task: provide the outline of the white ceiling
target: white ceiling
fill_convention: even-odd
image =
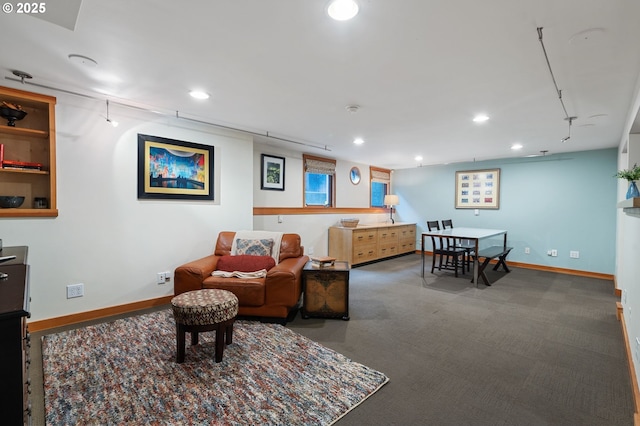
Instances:
[[[328,0],[205,0],[192,1],[144,0],[58,0],[44,3],[49,11],[38,19],[14,12],[0,14],[0,74],[13,78],[12,70],[22,70],[34,75],[30,82],[156,110],[284,138],[304,145],[263,138],[257,140],[319,155],[391,168],[416,167],[415,155],[421,155],[423,165],[539,154],[543,149],[552,154],[617,146],[626,131],[640,69],[640,0],[358,0],[361,12],[350,22],[334,22],[325,13]],[[537,27],[543,27],[543,41],[568,114],[575,117],[569,142],[560,142],[570,131],[538,38]],[[69,53],[92,57],[99,65],[93,68],[68,60]],[[187,95],[195,87],[211,93],[208,101],[196,101]],[[471,121],[476,113],[486,113],[492,118],[481,126]],[[525,146],[519,153],[509,149],[515,141]],[[358,113],[347,112],[346,105],[360,105]],[[358,136],[366,143],[356,147],[352,142]]]

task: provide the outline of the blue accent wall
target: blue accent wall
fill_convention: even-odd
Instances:
[[[417,222],[419,233],[426,230],[426,220],[452,219],[455,227],[472,227],[508,230],[508,244],[514,248],[508,258],[517,262],[608,274],[615,273],[615,246],[617,203],[617,179],[613,177],[617,170],[617,150],[613,148],[527,158],[517,158],[401,169],[394,172],[392,193],[398,194],[400,198],[396,217],[403,222]],[[477,217],[472,209],[455,209],[455,171],[490,169],[501,169],[500,190],[500,208],[496,210],[480,209]],[[569,251],[579,251],[579,259],[569,258]],[[547,256],[547,251],[553,249],[558,251],[558,257]],[[527,246],[531,254],[524,254]]]

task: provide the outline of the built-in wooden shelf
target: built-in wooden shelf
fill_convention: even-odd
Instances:
[[[19,208],[0,208],[0,219],[12,217],[54,217],[58,216],[56,191],[55,110],[56,98],[49,96],[6,87],[0,87],[0,100],[19,105],[27,114],[23,119],[15,122],[15,126],[9,126],[7,121],[0,119],[0,143],[3,149],[3,160],[38,163],[42,164],[41,170],[6,168],[0,168],[0,195],[24,196],[25,200]],[[36,208],[35,199],[46,199],[46,208]]]

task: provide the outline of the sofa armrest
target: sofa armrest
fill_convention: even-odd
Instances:
[[[265,283],[266,289],[266,303],[269,304],[278,301],[282,302],[285,301],[288,306],[295,306],[298,302],[302,289],[301,271],[309,259],[307,255],[294,258],[288,258],[283,260],[268,271]]]
[[[202,284],[205,278],[209,277],[216,268],[219,257],[213,254],[203,258],[184,264],[175,269],[174,276],[174,294],[177,295],[185,292],[202,289]]]

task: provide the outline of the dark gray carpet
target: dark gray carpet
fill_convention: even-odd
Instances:
[[[412,255],[353,269],[351,273],[350,321],[295,318],[289,327],[355,360],[385,373],[390,379],[388,384],[363,405],[339,421],[340,425],[380,424],[387,425],[632,425],[634,405],[620,323],[617,319],[613,284],[609,281],[515,268],[509,274],[492,271],[488,274],[494,285],[476,288],[467,277],[455,278],[448,272],[426,273],[424,281],[420,276],[420,257]]]
[[[515,268],[508,274],[490,271],[493,287],[481,285],[476,289],[467,276],[458,278],[446,272],[420,277],[420,256],[411,255],[352,269],[350,277],[350,321],[327,319],[302,319],[299,314],[288,327],[359,362],[384,373],[391,379],[384,387],[336,424],[345,425],[633,425],[633,398],[620,323],[616,320],[613,284],[609,281]],[[33,425],[43,424],[42,372],[39,333],[34,333],[32,341]]]

